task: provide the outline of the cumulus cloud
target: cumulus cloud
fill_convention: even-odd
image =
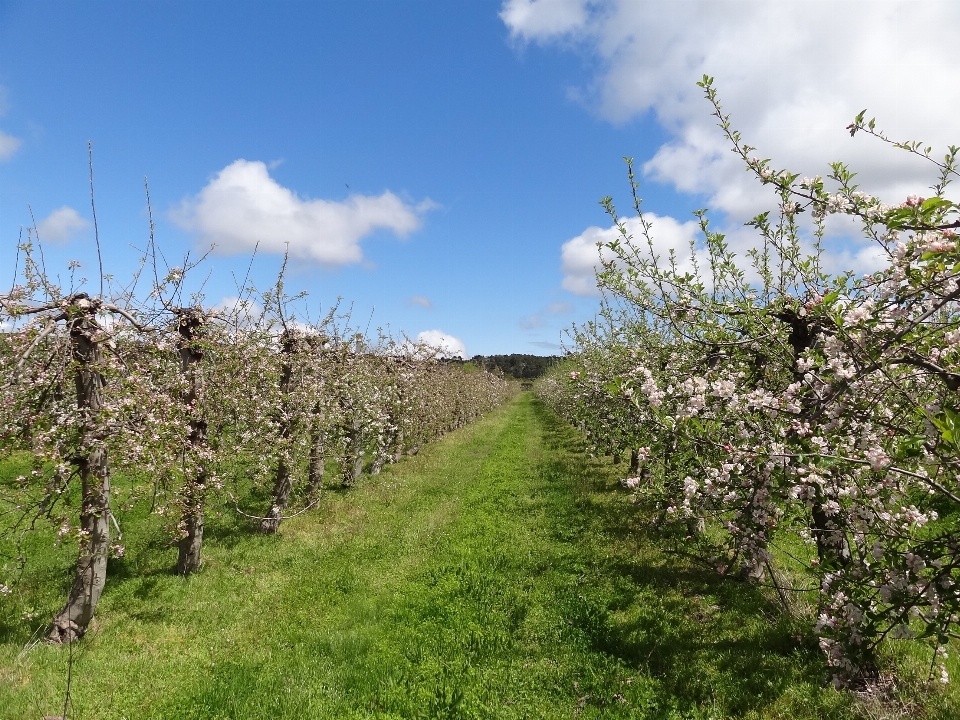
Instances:
[[[0,130],[0,162],[8,160],[14,156],[22,144],[22,140],[6,133]]]
[[[249,253],[256,247],[268,253],[282,253],[288,248],[292,258],[329,266],[357,263],[363,259],[360,240],[377,230],[386,229],[402,238],[420,227],[422,213],[434,206],[429,200],[413,208],[388,190],[379,196],[352,195],[343,201],[301,198],[293,191],[280,185],[270,175],[266,163],[240,159],[220,171],[195,197],[185,200],[171,216],[180,226],[196,234],[198,242],[216,244],[216,252],[223,254]]]
[[[66,243],[80,233],[88,228],[91,224],[88,220],[80,216],[77,211],[68,206],[64,206],[52,212],[45,218],[37,223],[37,232],[41,241],[47,241],[55,243]]]
[[[448,334],[439,329],[422,331],[418,334],[416,340],[417,344],[423,344],[435,349],[438,357],[459,357],[462,359],[467,359],[467,353],[465,345],[459,338]]]
[[[426,309],[432,309],[433,305],[430,299],[424,296],[418,295],[412,295],[408,300],[409,305],[414,305],[422,307]]]
[[[606,248],[598,248],[598,243],[606,244],[620,237],[619,229],[615,225],[607,228],[592,226],[576,237],[564,243],[561,250],[562,287],[574,294],[584,296],[599,295],[594,274],[600,265],[601,258],[608,260],[613,256]],[[671,249],[677,253],[679,269],[683,271],[693,269],[689,251],[691,242],[696,242],[700,232],[699,224],[693,220],[682,223],[671,217],[648,213],[644,216],[652,226],[651,234],[654,244],[654,251],[665,258]],[[640,221],[636,218],[629,218],[624,221],[629,235],[633,238],[633,245],[644,250],[646,241],[642,236]]]
[[[739,221],[770,206],[770,199],[747,174],[722,137],[695,82],[704,74],[714,76],[723,104],[747,142],[758,148],[756,154],[804,175],[827,174],[827,162],[843,159],[856,171],[862,188],[897,203],[909,192],[921,191],[934,180],[928,165],[867,138],[850,139],[844,128],[863,107],[895,139],[920,139],[940,150],[959,141],[953,110],[960,105],[960,85],[946,79],[960,75],[960,56],[949,51],[960,15],[960,5],[950,0],[852,2],[749,2],[725,0],[556,0],[505,0],[500,15],[514,37],[543,44],[576,40],[600,61],[593,83],[575,93],[598,114],[615,123],[651,112],[670,137],[642,167],[647,177],[672,185],[681,191],[707,194],[710,206]]]

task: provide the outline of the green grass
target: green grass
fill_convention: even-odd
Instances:
[[[348,491],[328,492],[318,509],[284,523],[278,536],[260,536],[229,511],[208,521],[203,570],[185,581],[170,574],[176,554],[163,539],[162,520],[145,514],[143,501],[121,518],[128,556],[111,562],[111,575],[92,629],[73,650],[72,718],[205,718],[792,718],[847,718],[856,710],[850,696],[823,688],[824,664],[816,644],[757,587],[727,581],[664,551],[642,510],[617,489],[614,469],[584,456],[581,440],[526,392],[511,404]],[[40,558],[28,566],[23,585],[30,592],[0,600],[0,719],[60,714],[69,651],[30,642],[64,597],[70,578],[70,549],[51,550],[50,535],[33,541]]]

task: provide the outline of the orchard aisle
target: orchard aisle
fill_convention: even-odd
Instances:
[[[506,406],[347,492],[330,491],[320,509],[283,524],[279,537],[258,536],[228,522],[213,527],[203,572],[185,581],[161,571],[123,578],[106,591],[96,630],[77,649],[73,683],[75,718],[480,718],[846,717],[844,696],[820,688],[822,668],[819,651],[776,615],[768,601],[746,585],[720,585],[714,578],[669,558],[643,534],[644,520],[617,487],[613,469],[583,456],[581,441],[527,392]],[[0,699],[0,718],[51,713],[63,688],[66,651],[41,646],[21,655],[10,643],[0,646]]]

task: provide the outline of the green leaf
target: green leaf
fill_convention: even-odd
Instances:
[[[925,214],[944,207],[951,208],[956,207],[956,204],[944,198],[936,197],[932,197],[925,200],[920,207],[920,211]]]
[[[942,439],[947,443],[955,447],[958,447],[958,439],[960,439],[960,414],[950,408],[946,408],[940,414],[936,415],[926,412],[927,417],[930,421],[940,432]]]
[[[824,296],[822,300],[822,304],[827,305],[832,304],[840,295],[840,289],[831,292]]]

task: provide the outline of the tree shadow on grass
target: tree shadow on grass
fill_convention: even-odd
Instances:
[[[712,704],[718,705],[724,716],[740,716],[769,706],[785,693],[802,686],[804,695],[814,696],[821,692],[827,667],[810,631],[788,615],[760,587],[721,576],[712,569],[669,551],[669,534],[655,526],[649,509],[627,502],[610,467],[584,454],[584,442],[577,432],[538,402],[534,406],[543,431],[543,444],[551,449],[541,469],[554,537],[569,547],[571,553],[562,560],[576,577],[557,600],[568,621],[582,632],[593,651],[617,658],[624,666],[656,679],[662,691],[672,696],[672,704],[685,711]]]
[[[205,546],[211,545],[228,550],[234,549],[241,544],[248,543],[253,536],[268,537],[258,532],[259,521],[240,515],[233,506],[225,505],[221,508],[220,516],[207,521],[204,531],[203,541]],[[261,516],[264,512],[263,503],[246,503],[239,508],[244,514]]]

